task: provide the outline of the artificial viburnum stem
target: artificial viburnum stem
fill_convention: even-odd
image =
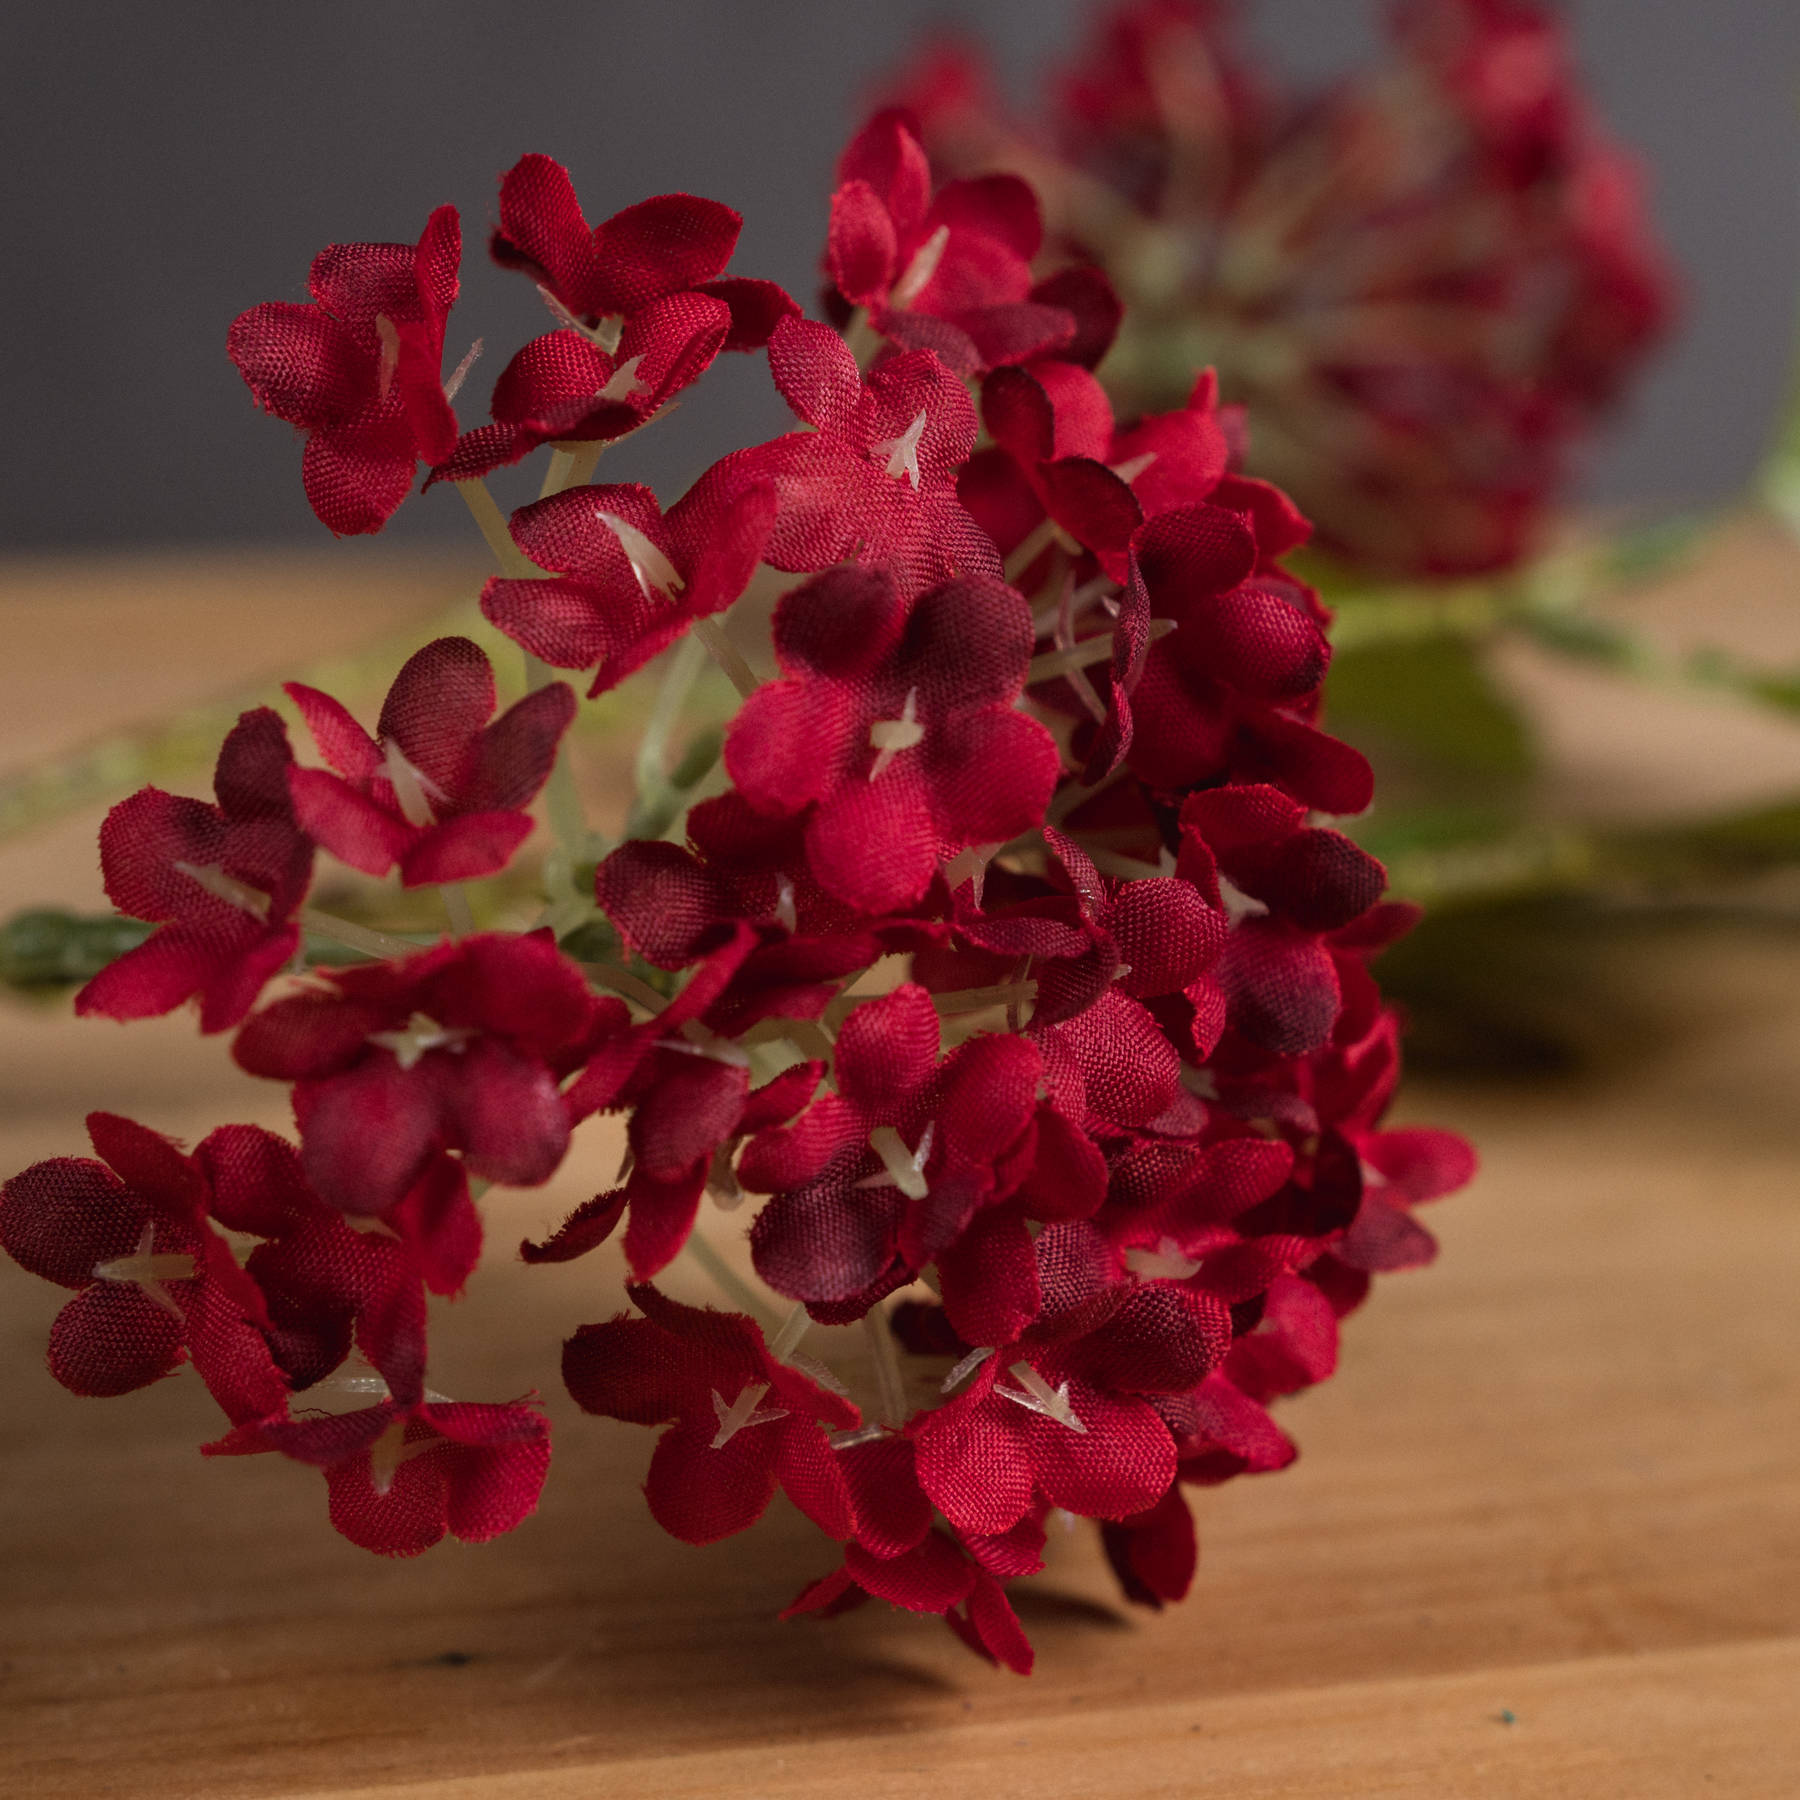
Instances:
[[[896,1347],[884,1306],[878,1305],[864,1315],[862,1323],[871,1350],[883,1423],[896,1428],[904,1423],[908,1414],[903,1379]]]
[[[688,1237],[686,1247],[693,1260],[703,1269],[729,1300],[758,1320],[767,1334],[773,1338],[780,1330],[784,1321],[753,1288],[739,1275],[701,1232],[696,1228]]]
[[[714,618],[697,618],[690,627],[692,633],[743,698],[749,698],[759,686],[756,676],[721,624]]]
[[[468,897],[463,885],[459,883],[448,883],[441,886],[439,890],[442,897],[452,938],[467,937],[475,928],[474,921]]]
[[[413,955],[423,946],[410,940],[369,928],[311,907],[303,907],[297,914],[298,922],[306,931],[339,943],[378,959],[387,959]]]

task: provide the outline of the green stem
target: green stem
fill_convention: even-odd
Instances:
[[[699,1230],[691,1232],[686,1244],[687,1251],[727,1297],[761,1325],[766,1338],[778,1335],[783,1324],[781,1316],[743,1280]]]
[[[311,907],[303,907],[296,916],[303,930],[342,944],[378,959],[386,960],[416,954],[423,946],[417,942],[372,929]]]
[[[692,632],[737,690],[741,698],[748,699],[761,685],[747,662],[715,618],[697,618],[691,627]]]

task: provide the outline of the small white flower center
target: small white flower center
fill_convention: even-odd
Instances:
[[[1022,1392],[996,1384],[994,1392],[1075,1432],[1085,1434],[1088,1429],[1075,1413],[1069,1399],[1067,1380],[1053,1389],[1029,1363],[1021,1361],[1010,1366],[1009,1372],[1020,1382]]]
[[[1269,909],[1264,903],[1244,893],[1220,874],[1217,878],[1222,901],[1230,922],[1234,925],[1245,919],[1265,915]]]
[[[899,753],[918,746],[924,739],[925,727],[917,718],[917,686],[907,691],[900,720],[874,720],[869,727],[869,742],[878,753],[867,777],[871,782],[878,779]]]
[[[1155,1248],[1131,1247],[1125,1251],[1123,1260],[1127,1268],[1142,1281],[1165,1279],[1180,1281],[1188,1279],[1196,1273],[1200,1265],[1198,1261],[1183,1254],[1178,1243],[1166,1235],[1160,1238]]]
[[[861,1179],[855,1185],[860,1188],[896,1187],[909,1198],[916,1200],[926,1197],[930,1188],[923,1172],[934,1142],[935,1121],[927,1123],[916,1150],[910,1152],[897,1129],[886,1125],[876,1126],[870,1131],[869,1142],[884,1164],[884,1171]]]
[[[183,1317],[181,1310],[160,1284],[167,1282],[193,1279],[196,1273],[194,1256],[186,1253],[154,1253],[154,1223],[145,1222],[136,1249],[130,1256],[106,1260],[94,1266],[93,1275],[98,1280],[137,1285],[146,1297],[180,1321]]]
[[[596,399],[605,401],[630,402],[637,393],[649,391],[649,384],[638,379],[638,369],[644,359],[641,354],[619,364],[606,382],[597,392]]]
[[[787,1410],[779,1407],[761,1408],[758,1403],[769,1390],[769,1382],[747,1383],[735,1401],[728,1404],[716,1389],[711,1392],[711,1399],[719,1427],[709,1447],[716,1449],[724,1447],[739,1431],[758,1425],[775,1422],[788,1416]]]
[[[459,1052],[479,1034],[474,1028],[442,1026],[421,1012],[414,1012],[403,1029],[370,1033],[367,1042],[391,1052],[402,1070],[412,1071],[429,1051],[443,1048]]]
[[[386,314],[377,314],[374,321],[375,329],[381,345],[378,364],[378,396],[384,402],[389,395],[398,366],[400,347],[398,329]]]
[[[261,921],[268,920],[271,907],[270,896],[228,875],[217,865],[199,866],[177,859],[171,866],[215,897]]]
[[[891,439],[878,442],[871,447],[875,457],[886,456],[885,473],[891,477],[908,479],[916,493],[920,488],[922,480],[919,459],[920,444],[927,425],[927,412],[922,408],[902,433]]]
[[[393,738],[384,738],[381,743],[383,754],[383,772],[392,787],[403,817],[409,825],[420,829],[432,827],[437,822],[431,801],[446,802],[449,796],[410,761]]]
[[[958,1362],[943,1380],[940,1391],[946,1395],[950,1393],[979,1368],[994,1352],[992,1345],[971,1350]]]
[[[920,246],[903,274],[890,291],[890,305],[903,310],[912,304],[934,276],[942,260],[950,234],[949,225],[942,225]]]
[[[1129,486],[1157,460],[1157,451],[1147,451],[1118,465],[1111,465],[1111,471]]]
[[[370,1448],[371,1479],[377,1496],[385,1498],[390,1491],[398,1471],[403,1464],[437,1448],[440,1440],[433,1436],[406,1442],[407,1421],[396,1418]]]
[[[750,1067],[749,1054],[743,1047],[707,1029],[697,1020],[689,1020],[680,1026],[681,1037],[661,1039],[658,1047],[684,1054],[699,1056],[735,1067]]]
[[[602,509],[596,509],[596,516],[614,534],[646,600],[672,599],[684,590],[686,583],[661,549],[643,533],[619,515]]]
[[[443,392],[446,402],[453,402],[475,364],[483,353],[484,339],[477,338],[451,375],[443,384]]]
[[[777,874],[777,896],[774,914],[777,922],[791,934],[797,933],[798,927],[795,884],[787,876]]]

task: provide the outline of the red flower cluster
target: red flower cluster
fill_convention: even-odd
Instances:
[[[512,516],[512,545],[544,574],[491,580],[484,613],[537,657],[611,685],[692,631],[747,692],[682,830],[620,842],[598,861],[590,912],[562,893],[537,930],[471,932],[461,883],[499,873],[524,843],[577,701],[553,681],[501,712],[486,655],[462,637],[430,643],[400,670],[372,735],[315,688],[287,688],[329,768],[298,767],[275,713],[248,712],[221,751],[213,805],[147,790],[115,809],[101,835],[109,894],[160,930],[82,991],[81,1010],[135,1019],[197,997],[245,1070],[290,1085],[299,1142],[224,1125],[189,1155],[138,1125],[94,1114],[95,1161],[61,1158],[15,1176],[0,1198],[0,1246],[73,1295],[51,1332],[51,1372],[78,1394],[121,1394],[191,1362],[227,1417],[208,1454],[279,1453],[323,1469],[337,1528],[388,1555],[510,1530],[535,1506],[550,1446],[532,1402],[455,1403],[429,1389],[425,1296],[460,1292],[481,1256],[480,1184],[543,1185],[593,1114],[626,1114],[627,1165],[523,1260],[569,1261],[622,1231],[634,1311],[582,1327],[563,1349],[563,1379],[586,1411],[660,1428],[646,1488],[654,1518],[695,1544],[745,1530],[780,1487],[843,1551],[789,1612],[834,1615],[873,1597],[941,1617],[981,1656],[1020,1671],[1032,1661],[1005,1585],[1040,1568],[1051,1513],[1094,1518],[1127,1597],[1156,1607],[1185,1593],[1196,1557],[1185,1488],[1281,1467],[1296,1453],[1266,1408],[1333,1370],[1339,1326],[1379,1272],[1423,1263],[1434,1247],[1412,1209],[1468,1179],[1470,1153],[1445,1133],[1382,1127],[1398,1074],[1397,1031],[1367,965],[1411,920],[1374,860],[1322,819],[1368,803],[1368,765],[1319,727],[1328,615],[1281,561],[1308,529],[1281,492],[1238,471],[1239,423],[1203,373],[1176,410],[1119,421],[1090,371],[1119,317],[1102,277],[1035,283],[1036,199],[1013,177],[932,186],[916,139],[884,114],[852,143],[832,210],[829,261],[855,351],[760,285],[719,279],[738,221],[689,196],[649,201],[589,230],[558,165],[530,156],[506,178],[495,257],[534,273],[566,324],[501,376],[494,419],[449,450],[435,385],[443,308],[420,313],[426,258],[370,246],[321,258],[317,308],[260,308],[233,331],[233,352],[314,436],[307,457],[367,480],[326,522],[380,523],[419,454],[456,479],[538,445],[613,436],[726,347],[766,343],[773,377],[809,429],[731,453],[666,510],[634,484],[569,485]],[[444,888],[453,936],[415,948],[303,906],[317,847],[367,875]],[[708,1193],[729,1210],[751,1196],[749,1260],[779,1304],[723,1311],[677,1303],[652,1283],[687,1246]],[[762,563],[803,577],[775,605],[763,681],[712,625]],[[308,344],[361,385],[356,415],[296,401],[269,371]],[[862,1322],[857,1395],[799,1347],[809,1330]],[[362,964],[282,973],[319,933],[363,950]],[[593,853],[559,820],[563,869]]]
[[[1539,0],[1404,0],[1392,8],[1389,63],[1318,92],[1294,92],[1258,65],[1221,0],[1121,0],[1103,14],[1081,56],[1056,78],[1041,118],[1016,123],[995,96],[975,51],[946,44],[918,63],[898,86],[937,171],[959,176],[945,194],[1024,172],[1044,199],[1052,246],[1073,270],[1106,269],[1128,302],[1126,329],[1108,367],[1109,386],[1133,407],[1168,403],[1202,362],[1217,365],[1229,399],[1250,405],[1253,467],[1293,492],[1333,547],[1383,569],[1432,574],[1501,568],[1529,550],[1577,441],[1626,384],[1668,322],[1672,292],[1629,159],[1604,133],[1572,67],[1565,27]]]

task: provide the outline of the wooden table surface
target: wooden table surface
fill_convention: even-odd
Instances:
[[[573,1325],[616,1309],[620,1268],[606,1253],[565,1268],[525,1270],[504,1251],[604,1180],[619,1143],[591,1127],[555,1186],[488,1202],[493,1261],[435,1329],[433,1384],[466,1399],[545,1391],[558,1435],[543,1509],[495,1545],[444,1544],[415,1562],[375,1560],[329,1531],[319,1477],[274,1457],[205,1463],[193,1451],[218,1417],[190,1374],[114,1402],[76,1400],[43,1371],[42,1342],[60,1294],[7,1265],[0,1274],[0,1791],[8,1795],[654,1796],[969,1796],[990,1800],[1163,1796],[1796,1796],[1800,1780],[1800,957],[1791,941],[1740,938],[1667,946],[1646,969],[1685,1021],[1672,1043],[1611,1078],[1516,1090],[1414,1087],[1406,1111],[1471,1133],[1486,1159],[1477,1187],[1434,1210],[1445,1253],[1433,1270],[1388,1278],[1349,1329],[1338,1377],[1284,1412],[1304,1455],[1290,1472],[1197,1495],[1203,1564],[1192,1600],[1158,1617],[1120,1607],[1088,1530],[1054,1541],[1047,1574],[1015,1590],[1040,1663],[1029,1682],[985,1670],[936,1624],[873,1606],[832,1624],[777,1624],[773,1612],[833,1559],[812,1528],[780,1505],[752,1535],[699,1552],[662,1537],[638,1494],[651,1434],[582,1417],[558,1391],[555,1346]],[[0,775],[23,760],[429,616],[446,568],[364,558],[348,582],[333,557],[22,565],[0,573]],[[281,1090],[245,1077],[183,1017],[124,1029],[10,1002],[0,1007],[0,1172],[81,1148],[80,1115],[103,1105],[190,1140],[226,1118],[282,1125]],[[0,849],[0,916],[30,902],[96,903],[92,813]],[[1687,718],[1685,758],[1611,690],[1581,703],[1589,748],[1593,705],[1612,704],[1671,782],[1724,780],[1705,719]],[[1728,758],[1751,785],[1800,746],[1797,732]]]

